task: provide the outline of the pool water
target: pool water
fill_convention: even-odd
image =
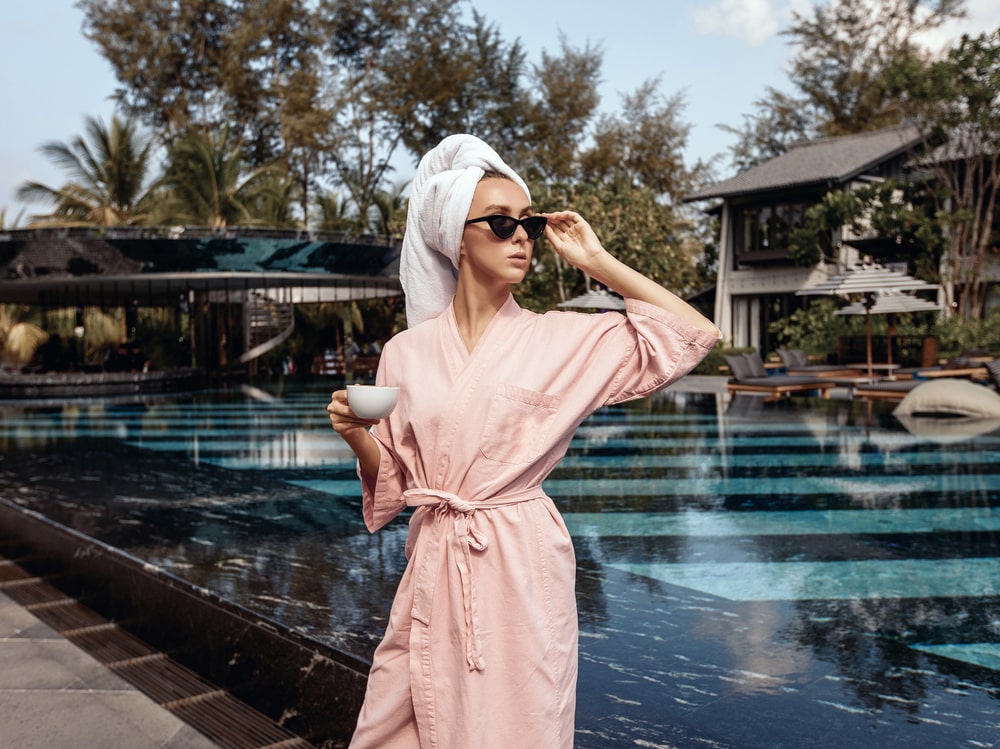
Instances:
[[[902,425],[882,403],[795,398],[776,403],[680,390],[596,413],[582,425],[564,462],[543,485],[565,516],[576,546],[581,633],[576,747],[1000,747],[1000,431],[978,434],[947,421]],[[353,457],[325,419],[327,388],[248,387],[136,402],[0,403],[0,494],[330,644],[368,658],[378,642],[404,561],[405,517],[372,536],[363,525]]]

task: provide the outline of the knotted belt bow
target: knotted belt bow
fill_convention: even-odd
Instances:
[[[406,490],[403,495],[407,505],[413,507],[433,507],[435,518],[433,533],[414,578],[414,597],[412,617],[425,625],[429,625],[440,558],[443,527],[442,521],[449,517],[454,519],[454,529],[447,540],[457,552],[455,556],[462,588],[466,635],[466,658],[470,670],[484,670],[485,666],[478,629],[477,589],[471,555],[472,550],[483,552],[488,548],[489,538],[473,523],[473,516],[480,510],[506,506],[540,498],[544,496],[539,486],[474,502],[469,502],[452,493],[441,490],[419,488]]]

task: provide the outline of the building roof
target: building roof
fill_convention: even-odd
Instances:
[[[123,299],[139,298],[146,304],[169,303],[185,290],[224,291],[235,289],[283,289],[312,290],[316,301],[369,298],[401,293],[398,276],[399,242],[373,237],[338,235],[315,235],[308,232],[243,228],[217,231],[195,228],[151,229],[125,227],[105,229],[35,229],[0,233],[0,301],[33,304],[119,305]]]
[[[875,166],[904,152],[921,141],[917,129],[906,126],[898,127],[844,136],[824,138],[792,145],[786,153],[750,168],[732,177],[702,189],[685,198],[685,202],[717,198],[725,198],[784,189],[844,183],[871,170]]]

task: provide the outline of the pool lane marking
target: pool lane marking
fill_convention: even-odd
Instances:
[[[939,532],[1000,532],[1000,510],[982,508],[931,509],[813,510],[789,511],[715,512],[649,513],[641,512],[563,513],[563,518],[571,535],[575,537],[716,537],[772,536],[781,535],[840,535],[897,534]],[[360,497],[358,480],[303,480],[288,480],[287,483],[338,496],[355,499]]]
[[[950,559],[889,559],[821,562],[797,562],[627,563],[605,562],[605,566],[662,582],[687,588],[732,601],[775,601],[982,597],[1000,596],[1000,558],[954,558]]]
[[[1000,671],[1000,644],[989,642],[981,642],[979,643],[930,644],[912,644],[908,646],[915,650],[995,670]]]
[[[816,510],[788,511],[646,513],[640,512],[564,513],[563,517],[571,535],[578,537],[741,537],[745,536],[897,534],[937,532],[1000,532],[1000,510],[981,508],[928,509]]]
[[[910,493],[932,491],[969,491],[1000,490],[1000,474],[926,475],[863,475],[857,476],[840,474],[835,476],[763,477],[639,479],[611,478],[549,479],[543,482],[543,487],[550,496],[612,496],[617,497],[682,496],[773,495],[842,494],[859,495],[889,493],[900,496]]]

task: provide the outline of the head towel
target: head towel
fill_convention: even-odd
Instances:
[[[400,279],[405,293],[407,324],[411,327],[441,314],[451,302],[455,294],[461,242],[468,214],[477,184],[488,170],[504,174],[522,187],[530,201],[530,194],[525,183],[499,156],[488,144],[473,135],[458,134],[447,137],[421,159],[411,186],[407,218],[400,259]]]

